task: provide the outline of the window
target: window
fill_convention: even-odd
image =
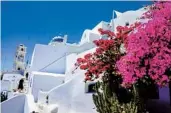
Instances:
[[[125,26],[129,26],[129,22],[127,22],[126,21]]]
[[[17,70],[20,70],[20,68],[17,68]]]
[[[52,41],[54,42],[63,42],[63,39],[61,38],[57,38]]]
[[[86,82],[85,85],[85,93],[95,93],[95,88],[94,90],[95,86],[95,83],[97,82]]]
[[[88,92],[90,93],[95,92],[95,91],[94,87],[95,89],[95,84],[90,84],[88,87]]]
[[[29,74],[27,72],[26,74],[26,80],[28,80],[28,78]]]

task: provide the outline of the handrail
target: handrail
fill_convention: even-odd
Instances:
[[[75,53],[79,54],[76,52],[71,52],[69,53],[68,51],[68,54],[66,53],[62,56],[52,62],[40,69],[37,71],[41,71],[46,68],[58,61],[64,57],[71,54]]]

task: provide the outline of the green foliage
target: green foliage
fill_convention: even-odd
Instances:
[[[93,100],[96,106],[97,112],[102,113],[143,113],[144,109],[144,106],[142,106],[143,104],[140,98],[139,99],[139,95],[136,87],[134,85],[133,87],[130,91],[130,93],[134,94],[133,95],[133,96],[129,102],[125,103],[123,103],[119,102],[119,100],[116,93],[114,92],[113,91],[112,96],[108,93],[110,93],[110,90],[107,84],[103,82],[97,82],[95,86],[96,93],[94,94],[93,95]]]

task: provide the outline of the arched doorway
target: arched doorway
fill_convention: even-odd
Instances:
[[[28,80],[29,73],[27,72],[25,76],[26,76],[26,80]]]
[[[21,79],[19,82],[18,89],[20,93],[24,88],[24,79]]]

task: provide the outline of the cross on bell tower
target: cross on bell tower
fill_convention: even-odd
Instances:
[[[15,55],[14,62],[14,69],[15,71],[19,71],[24,72],[25,68],[25,62],[26,48],[23,44],[20,44],[17,48]]]

